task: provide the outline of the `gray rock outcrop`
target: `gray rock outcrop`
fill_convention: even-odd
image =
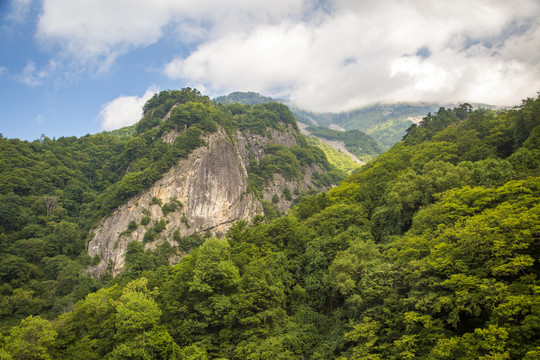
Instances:
[[[290,147],[297,145],[299,133],[290,125],[281,131],[269,128],[265,135],[236,132],[234,142],[222,128],[205,138],[207,145],[195,149],[186,159],[182,159],[168,171],[153,185],[118,208],[106,218],[102,219],[93,231],[92,239],[88,244],[88,254],[92,257],[99,255],[100,263],[88,269],[89,273],[98,278],[109,270],[114,277],[124,270],[127,245],[133,241],[143,242],[145,249],[152,249],[166,240],[175,246],[175,233],[181,237],[197,233],[223,234],[238,220],[251,221],[257,214],[263,214],[262,202],[248,189],[248,175],[247,170],[250,158],[260,159],[265,156],[264,147],[272,143]],[[296,193],[306,191],[315,186],[311,178],[313,173],[321,170],[315,165],[306,168],[302,179],[287,180],[280,174],[274,174],[261,194],[262,199],[271,201],[274,195],[279,195],[279,200],[275,205],[281,211],[285,211],[291,206],[292,200],[282,197],[285,188]],[[166,227],[150,239],[144,237],[160,221]],[[171,143],[179,133],[172,132],[163,136],[162,141]],[[168,205],[173,205],[174,211],[169,211],[162,211]]]
[[[143,242],[144,235],[155,222],[164,219],[167,226],[154,241],[145,244],[146,249],[154,247],[166,239],[171,242],[176,230],[182,236],[209,231],[213,233],[224,232],[237,220],[250,220],[257,214],[262,213],[262,205],[248,190],[247,172],[244,164],[226,133],[222,129],[206,138],[207,145],[194,150],[187,159],[182,159],[166,173],[152,186],[117,209],[109,216],[101,221],[94,231],[93,237],[88,246],[89,256],[99,255],[101,260],[99,264],[90,268],[90,274],[99,278],[109,267],[114,277],[124,269],[126,246],[132,241]],[[181,202],[175,211],[164,216],[161,204],[176,203]],[[144,217],[149,217],[150,221],[146,226],[140,225],[133,231],[127,232],[129,224],[133,221],[139,225]]]

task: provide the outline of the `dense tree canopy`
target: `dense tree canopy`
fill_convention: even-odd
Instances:
[[[312,135],[329,140],[338,141],[342,141],[347,149],[349,151],[361,160],[366,161],[372,160],[383,152],[381,146],[369,136],[358,130],[338,131],[323,127],[312,126],[308,126],[307,129]]]
[[[108,187],[126,180],[104,161],[96,171],[82,166],[66,166],[66,174],[39,180],[43,187],[36,187],[22,171],[23,163],[41,179],[41,171],[62,166],[69,158],[55,140],[44,139],[33,144],[0,138],[4,167],[22,172],[1,183],[0,290],[2,329],[0,358],[23,358],[258,359],[536,359],[540,354],[540,165],[540,98],[526,100],[520,108],[499,112],[462,106],[427,115],[418,126],[411,126],[402,141],[327,192],[304,197],[289,213],[270,221],[258,216],[252,223],[238,221],[222,240],[212,237],[185,240],[201,244],[173,267],[167,263],[170,245],[146,253],[138,242],[129,245],[126,272],[103,285],[84,275],[82,268],[93,260],[83,256],[85,222],[77,222],[79,214],[98,209]],[[158,109],[172,119],[164,131],[192,129],[198,135],[180,140],[195,143],[216,124],[239,130],[254,112],[271,113],[260,122],[287,113],[269,111],[280,104],[250,108],[243,105],[209,108],[205,99],[194,103],[190,89],[184,106],[165,106],[172,93],[156,96],[145,108],[145,116],[153,116]],[[253,173],[263,181],[267,173],[278,172],[293,177],[297,168],[311,161],[321,161],[319,152],[308,147],[286,148],[270,145],[267,158],[253,164]],[[126,164],[121,173],[143,156],[152,164],[157,163],[144,148],[160,153],[149,139],[160,134],[153,127],[127,139],[110,133],[95,136],[122,151],[115,164]],[[43,196],[55,196],[59,200],[48,215]],[[91,142],[83,139],[62,141],[74,148]],[[131,176],[136,186],[145,176]],[[201,124],[207,116],[215,123]]]

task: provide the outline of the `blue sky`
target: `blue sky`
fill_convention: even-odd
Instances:
[[[377,2],[353,0],[275,0],[271,2],[254,0],[43,0],[0,0],[0,132],[4,137],[36,140],[43,134],[49,137],[79,136],[132,124],[139,119],[143,102],[156,91],[191,86],[212,97],[235,91],[256,91],[266,95],[292,99],[297,105],[313,111],[342,111],[377,102],[477,102],[498,105],[514,105],[540,91],[540,2],[536,0],[457,0],[450,2],[423,0],[382,0]]]

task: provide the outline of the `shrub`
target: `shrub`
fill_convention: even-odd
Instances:
[[[146,243],[154,241],[157,235],[157,233],[153,230],[155,229],[149,229],[144,235],[143,239],[143,243]]]

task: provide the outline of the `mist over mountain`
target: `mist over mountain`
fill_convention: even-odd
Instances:
[[[291,109],[297,120],[308,125],[334,128],[346,130],[360,130],[374,139],[386,150],[394,144],[401,140],[407,129],[412,123],[418,123],[429,113],[436,113],[441,107],[451,108],[456,107],[460,104],[420,103],[382,103],[370,105],[347,111],[334,113],[318,113],[304,109],[287,100],[270,98],[254,92],[234,92],[226,96],[216,97],[213,101],[224,104],[237,102],[251,105],[272,102],[280,102],[285,104]],[[497,109],[502,107],[483,104],[471,104],[475,108]]]

